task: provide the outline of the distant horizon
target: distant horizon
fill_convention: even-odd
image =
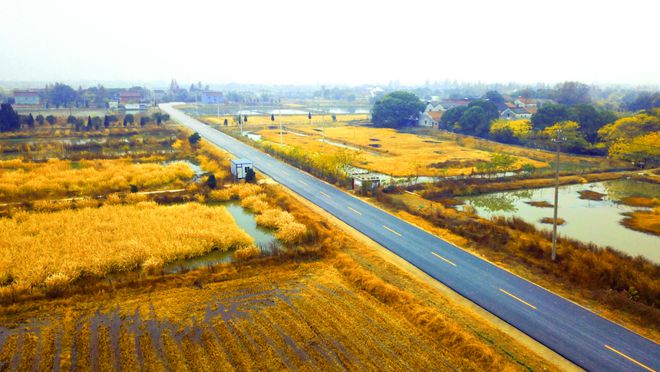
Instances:
[[[453,2],[427,2],[420,0],[391,3],[343,0],[312,2],[298,0],[223,2],[191,0],[184,3],[165,0],[157,3],[120,0],[101,5],[82,0],[43,1],[23,0],[4,4],[0,36],[0,81],[67,82],[120,82],[161,85],[174,77],[182,84],[200,81],[211,84],[225,84],[285,86],[330,86],[385,85],[390,81],[400,81],[402,86],[421,86],[426,81],[447,80],[491,84],[512,82],[532,86],[540,82],[552,85],[565,81],[577,81],[591,85],[660,86],[660,47],[660,34],[657,30],[658,3],[646,0],[630,0],[624,4],[611,0],[594,3],[559,0],[548,4],[520,0]]]
[[[168,89],[172,80],[139,81],[125,80],[72,80],[68,81],[52,80],[16,80],[0,80],[0,89],[8,90],[19,89],[41,89],[47,84],[63,83],[77,89],[78,87],[87,88],[98,86],[113,89],[129,88],[135,86],[145,87],[152,90],[157,89]],[[225,82],[214,82],[201,80],[204,86],[208,85],[212,88],[235,86],[246,88],[252,87],[261,89],[274,88],[290,88],[319,89],[324,86],[328,88],[346,88],[373,87],[390,88],[397,80],[382,82],[349,84],[343,83],[276,84],[260,83]],[[521,88],[531,88],[546,87],[551,88],[563,82],[576,80],[564,80],[556,82],[538,82],[532,83],[508,82],[463,81],[448,79],[443,80],[429,81],[428,85],[433,89],[436,85],[447,83],[454,85],[468,87],[491,87],[498,86],[502,87],[513,86]],[[593,87],[606,88],[617,88],[633,90],[660,90],[660,84],[599,83],[593,83],[577,81]],[[406,84],[400,83],[394,88],[403,90],[410,89],[424,88],[427,84],[426,82],[419,84]],[[187,89],[192,84],[197,84],[201,81],[184,81],[175,79],[181,88]]]

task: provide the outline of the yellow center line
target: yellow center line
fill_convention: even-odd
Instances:
[[[354,209],[349,206],[347,206],[348,209],[359,215],[361,215],[363,214],[358,211]]]
[[[500,288],[499,291],[500,291],[519,301],[532,308],[536,310],[537,310],[537,308],[531,304],[512,294]]]
[[[303,182],[305,181],[299,180],[298,180],[300,183],[306,186],[307,186],[307,183]]]
[[[328,198],[331,198],[329,195],[321,191],[320,194]]]
[[[449,264],[454,265],[452,266],[457,267],[457,265],[453,262],[445,258],[434,252],[431,252],[433,255]]]
[[[384,225],[382,225],[385,229],[399,236],[399,237],[403,236],[401,234],[390,228]]]
[[[608,345],[604,345],[604,347],[616,353],[634,363],[647,370],[651,372],[656,372],[656,371],[632,358],[617,350]]]

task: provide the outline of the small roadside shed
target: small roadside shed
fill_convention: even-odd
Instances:
[[[253,168],[253,164],[250,160],[243,158],[238,159],[232,159],[230,165],[232,175],[237,179],[245,179],[247,174],[248,170]]]

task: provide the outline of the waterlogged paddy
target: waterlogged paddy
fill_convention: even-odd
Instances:
[[[234,203],[229,203],[224,205],[239,226],[243,230],[254,239],[256,245],[265,253],[269,250],[272,245],[276,243],[276,239],[271,230],[258,226],[253,214],[243,208],[240,204]],[[233,251],[220,251],[216,250],[204,255],[175,261],[165,265],[164,270],[167,273],[171,273],[194,269],[222,263],[227,263],[233,261]]]
[[[558,217],[565,219],[566,223],[558,227],[559,234],[586,242],[592,242],[601,246],[609,246],[633,256],[640,255],[660,264],[660,237],[632,230],[620,224],[625,217],[622,213],[643,209],[624,205],[616,202],[628,196],[660,197],[660,185],[630,180],[617,180],[587,184],[562,186],[559,190],[559,200]],[[487,218],[494,216],[517,216],[539,228],[551,230],[553,225],[539,223],[544,216],[552,218],[553,208],[539,208],[525,202],[536,201],[545,201],[551,204],[554,202],[554,187],[538,189],[504,192],[460,198],[467,204],[475,208],[480,216]],[[608,195],[602,201],[582,200],[578,192],[583,190],[589,190]]]

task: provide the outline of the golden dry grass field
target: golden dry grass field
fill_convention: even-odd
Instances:
[[[493,152],[468,147],[454,141],[440,140],[387,128],[378,128],[360,125],[346,125],[353,119],[338,116],[336,122],[327,121],[310,126],[309,121],[305,122],[306,117],[289,121],[287,116],[282,122],[285,126],[284,143],[289,147],[297,147],[306,153],[334,154],[347,149],[355,150],[359,154],[352,165],[358,167],[393,176],[432,176],[470,174],[477,163],[489,161]],[[244,125],[244,130],[250,130],[262,136],[268,142],[275,146],[279,146],[280,140],[279,128],[268,128],[272,123],[264,122],[262,126],[248,121],[248,125]],[[517,155],[516,168],[528,163],[537,168],[547,167],[548,163]],[[252,117],[253,122],[269,121],[271,117]],[[212,117],[204,117],[206,121],[217,125],[219,123]],[[323,142],[324,139],[334,143]]]
[[[311,125],[306,115],[283,116],[282,123],[284,127],[283,141],[286,146],[282,151],[290,151],[295,148],[310,154],[332,155],[350,148],[356,154],[353,166],[393,176],[406,177],[425,176],[468,175],[476,171],[476,164],[490,161],[493,154],[503,153],[515,156],[516,162],[511,169],[519,169],[526,164],[538,169],[548,169],[555,156],[552,152],[498,143],[482,139],[426,128],[410,128],[405,131],[363,125],[368,119],[366,115],[337,115],[336,122],[320,117],[314,117]],[[265,143],[278,148],[280,143],[279,118],[272,122],[270,116],[254,116],[248,118],[248,123],[243,123],[243,129],[261,135]],[[562,161],[569,169],[605,169],[615,166],[625,166],[618,162],[611,163],[602,157],[577,156],[564,154]],[[224,117],[218,118],[209,116],[202,119],[222,129],[231,130],[239,124],[233,118],[228,116],[228,127],[223,126]]]
[[[288,115],[276,116],[274,122],[269,115],[259,115],[257,116],[248,116],[248,122],[243,125],[260,126],[279,125],[280,121],[285,125],[310,125],[310,120],[307,115]],[[332,122],[335,125],[341,124],[345,124],[353,122],[362,122],[368,120],[368,114],[341,114],[335,115],[336,121],[332,121],[332,115],[315,115],[312,116],[311,125],[327,125]],[[213,124],[224,125],[225,118],[228,122],[228,126],[234,126],[238,125],[237,116],[205,116],[204,120]]]
[[[194,203],[160,206],[153,202],[142,202],[135,205],[110,205],[97,208],[70,209],[50,213],[42,212],[32,212],[18,213],[10,219],[0,219],[0,282],[11,278],[14,286],[23,287],[46,285],[64,285],[77,279],[84,274],[102,277],[110,273],[138,268],[145,265],[159,266],[177,259],[202,255],[214,249],[223,251],[252,245],[254,240],[236,225],[231,215],[222,206],[207,206]]]
[[[23,160],[13,166],[29,174],[49,167],[58,177],[42,178],[46,191],[72,177],[81,190],[101,191],[101,197],[59,201],[33,200],[8,207],[0,218],[0,278],[0,370],[50,369],[113,370],[195,370],[234,369],[369,370],[434,369],[503,370],[554,369],[552,365],[478,316],[442,296],[438,291],[384,259],[378,252],[361,244],[297,201],[277,185],[231,184],[227,177],[229,155],[206,144],[191,146],[184,131],[173,130],[178,139],[171,144],[175,159],[190,159],[216,175],[219,187],[212,191],[203,179],[178,178],[186,190],[175,194],[113,193],[94,177],[98,160],[87,153],[83,169],[71,169],[70,160],[55,160],[45,163]],[[208,251],[251,247],[252,241],[218,203],[233,200],[255,214],[257,224],[270,228],[282,247],[265,256],[243,249],[235,250],[235,262],[168,274],[157,268],[177,258],[201,255]],[[171,171],[162,165],[146,174],[145,184],[163,185]],[[114,159],[119,167],[113,169],[100,168],[108,179],[119,170],[126,172],[134,165],[124,159]],[[92,168],[89,182],[72,172]]]
[[[143,190],[150,190],[158,188],[181,188],[194,176],[194,171],[184,163],[177,162],[165,165],[157,163],[136,163],[131,159],[106,159],[71,161],[67,160],[51,159],[44,163],[26,162],[19,159],[0,161],[0,202],[17,201],[24,201],[37,199],[102,194],[109,192],[126,191],[132,184]]]

